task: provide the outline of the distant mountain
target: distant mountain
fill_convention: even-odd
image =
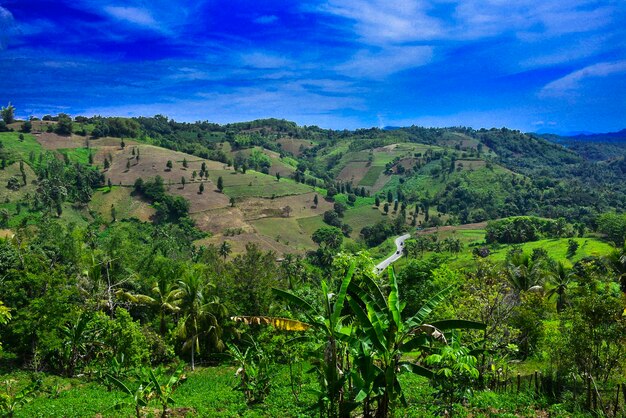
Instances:
[[[549,141],[562,145],[575,152],[587,160],[592,161],[606,161],[621,158],[626,154],[626,128],[617,132],[589,134],[583,134],[568,136],[562,136],[554,134],[541,134],[539,136]]]
[[[559,135],[547,133],[538,135],[553,142],[557,142],[562,144],[566,144],[570,142],[596,142],[605,143],[626,142],[626,129],[623,129],[617,132],[601,133],[580,133],[573,135]]]

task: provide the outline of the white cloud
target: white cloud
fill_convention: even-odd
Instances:
[[[444,30],[443,23],[439,20],[428,15],[427,11],[429,8],[426,2],[410,0],[331,0],[320,7],[319,11],[348,19],[353,21],[354,30],[361,38],[365,42],[372,45],[382,45],[434,39],[441,37]]]
[[[360,50],[348,61],[336,67],[337,71],[351,77],[363,77],[375,79],[381,79],[394,73],[428,64],[432,60],[433,54],[433,48],[429,46],[392,46],[373,52],[369,50]]]
[[[584,80],[591,78],[600,78],[622,73],[626,73],[626,60],[622,61],[610,62],[605,62],[594,64],[573,72],[563,77],[553,81],[544,86],[539,95],[543,97],[556,96],[562,96],[574,93],[582,86]]]
[[[10,37],[13,33],[15,26],[15,24],[13,16],[7,9],[0,6],[0,51],[7,47]]]
[[[554,37],[562,34],[588,32],[605,26],[617,17],[617,3],[600,5],[594,0],[570,0],[566,2],[561,0],[449,0],[329,0],[317,9],[320,12],[345,18],[353,22],[353,30],[364,42],[375,45],[421,41],[479,39],[507,33],[517,33],[521,39],[542,36]],[[442,12],[435,13],[440,6]]]
[[[158,22],[154,19],[149,10],[136,7],[107,6],[103,10],[111,16],[119,20],[123,21],[147,28],[159,29]]]

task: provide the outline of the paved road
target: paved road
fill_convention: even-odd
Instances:
[[[404,241],[410,237],[410,234],[405,234],[395,239],[396,248],[396,252],[386,259],[377,265],[376,268],[377,273],[379,273],[386,269],[389,265],[399,259],[403,255]]]

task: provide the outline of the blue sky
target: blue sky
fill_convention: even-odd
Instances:
[[[626,1],[572,0],[458,0],[404,1],[382,0],[272,1],[55,0],[0,0],[0,103],[13,102],[21,116],[63,113],[133,116],[163,114],[182,121],[208,120],[220,123],[274,117],[335,129],[394,125],[507,127],[528,131],[616,131],[626,126]]]

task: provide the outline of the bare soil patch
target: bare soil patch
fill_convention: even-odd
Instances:
[[[367,165],[367,162],[359,161],[353,161],[355,162],[350,162],[342,169],[337,178],[342,181],[352,181],[355,185],[360,183],[360,182],[369,170],[370,166]]]
[[[310,141],[308,141],[301,139],[297,139],[284,137],[277,140],[277,141],[281,146],[282,149],[293,154],[294,155],[299,157],[302,153],[301,148],[306,149],[313,147]]]
[[[254,229],[244,220],[244,216],[241,210],[236,207],[223,207],[225,208],[220,208],[192,214],[191,217],[196,223],[199,229],[210,232],[213,234],[221,234],[228,229],[234,229],[241,228],[245,232],[254,232]]]
[[[273,199],[263,198],[247,198],[236,204],[242,211],[246,220],[252,220],[273,217],[281,217],[285,216],[285,208],[290,206],[291,210],[289,216],[293,218],[301,218],[315,216],[332,209],[334,203],[326,201],[321,195],[318,195],[318,204],[316,208],[313,202],[316,193],[305,193],[307,194],[281,197]]]
[[[278,256],[289,253],[300,253],[300,250],[276,241],[273,239],[254,233],[241,233],[243,234],[232,236],[226,236],[218,235],[195,242],[196,245],[205,245],[212,244],[218,246],[225,241],[231,244],[232,256],[239,254],[245,253],[246,244],[251,243],[255,244],[261,249],[267,251],[274,251]]]

